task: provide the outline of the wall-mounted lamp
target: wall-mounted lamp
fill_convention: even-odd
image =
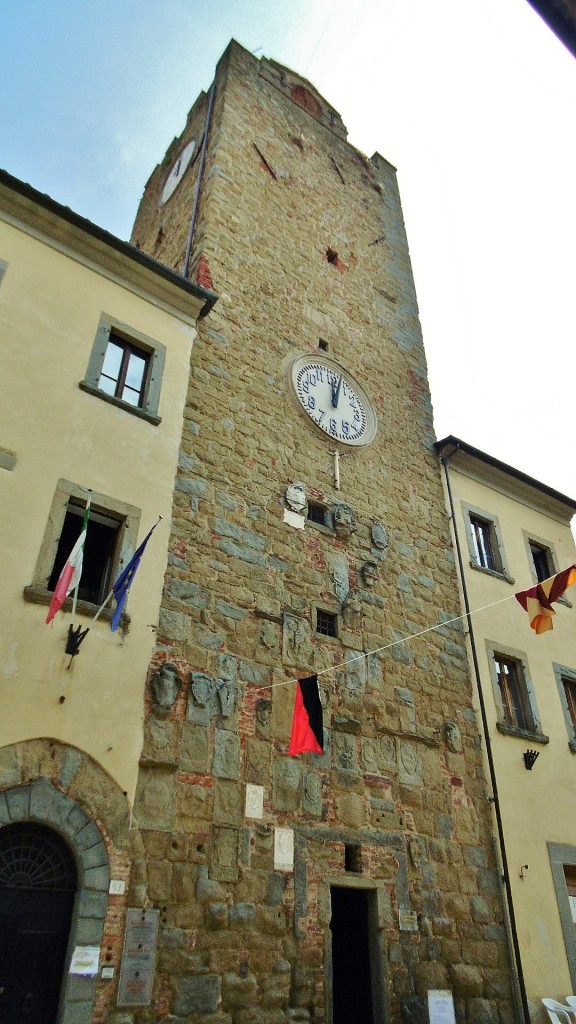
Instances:
[[[525,876],[524,872],[528,871],[528,865],[526,864],[521,866],[519,876],[523,880]]]
[[[529,749],[523,753],[524,762],[526,770],[532,770],[533,766],[539,755],[539,751]]]

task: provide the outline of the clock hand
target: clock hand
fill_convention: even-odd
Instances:
[[[337,408],[338,405],[340,392],[342,384],[342,375],[340,375],[336,389],[332,383],[332,404],[333,408]]]

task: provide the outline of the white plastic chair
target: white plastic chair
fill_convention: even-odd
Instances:
[[[573,1015],[575,1011],[572,1005],[562,1003],[552,998],[542,998],[542,1002],[547,1011],[550,1021],[554,1024],[574,1024],[574,1019]]]

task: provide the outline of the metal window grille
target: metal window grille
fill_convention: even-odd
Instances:
[[[57,891],[74,892],[77,887],[77,872],[73,853],[61,837],[48,827],[36,822],[18,822],[6,826],[0,829],[0,889],[5,888],[37,889]]]
[[[316,632],[324,636],[337,637],[337,614],[318,609],[317,608],[316,619]]]

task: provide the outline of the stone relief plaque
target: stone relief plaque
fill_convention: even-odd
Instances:
[[[240,779],[240,740],[237,735],[228,731],[216,729],[215,734],[212,770],[213,775],[219,778],[226,778],[234,780]]]
[[[210,723],[213,707],[213,702],[215,689],[212,677],[204,673],[190,673],[189,684],[189,698],[187,712],[187,719],[206,726]]]
[[[307,500],[305,486],[302,482],[296,481],[287,487],[285,498],[289,508],[298,513],[303,513],[307,507]]]
[[[235,682],[237,677],[237,659],[233,656],[228,654],[218,653],[217,670],[214,674],[221,679],[225,679]]]
[[[236,687],[233,680],[221,678],[216,681],[216,692],[220,713],[223,718],[229,718],[233,713],[235,708],[236,698]]]
[[[143,756],[162,761],[175,761],[177,755],[178,723],[172,720],[168,721],[164,719],[150,716],[145,722],[144,735]]]
[[[362,767],[365,772],[376,775],[380,773],[380,761],[381,763],[379,744],[377,739],[366,737],[362,739]]]
[[[443,731],[446,744],[449,750],[455,753],[460,753],[462,750],[462,741],[460,728],[456,722],[452,720],[449,720],[444,723]]]
[[[303,807],[306,813],[319,817],[322,812],[322,781],[320,776],[314,771],[309,770],[304,773],[303,798]]]
[[[358,771],[358,763],[356,743],[354,736],[348,733],[341,733],[339,732],[334,734],[333,740],[334,746],[334,758],[335,766],[342,770],[351,771]]]
[[[135,803],[135,811],[139,826],[146,829],[170,830],[173,826],[175,801],[174,772],[156,769],[141,769]]]
[[[263,778],[268,780],[270,772],[270,746],[267,742],[256,737],[248,737],[246,747],[246,778],[248,782],[259,783]]]
[[[382,523],[378,522],[372,526],[371,535],[373,546],[380,550],[384,550],[388,545],[388,535],[385,527]]]
[[[275,809],[282,811],[292,811],[299,808],[302,786],[302,776],[300,763],[293,759],[284,758],[275,760],[274,767],[273,790],[272,796]]]
[[[346,558],[340,554],[328,554],[326,559],[328,576],[330,589],[340,604],[345,601],[350,589],[348,562]]]
[[[166,717],[169,713],[178,695],[182,684],[182,680],[173,664],[166,662],[156,671],[152,678],[151,685],[154,714],[160,717]]]
[[[367,589],[373,589],[379,577],[379,571],[377,563],[371,560],[367,560],[362,566],[360,572],[362,582]]]
[[[279,625],[268,620],[264,620],[260,622],[259,631],[259,640],[261,644],[269,650],[278,650],[280,639],[280,629]]]
[[[399,778],[400,782],[416,785],[422,785],[422,767],[420,753],[416,746],[402,740],[399,745]]]
[[[214,802],[214,820],[220,824],[239,825],[243,822],[243,811],[242,790],[240,784],[231,780],[217,779],[215,783]]]
[[[271,700],[259,700],[256,704],[256,734],[263,739],[269,739],[271,734],[272,703]]]
[[[351,690],[358,692],[364,692],[366,683],[366,658],[363,652],[354,650],[346,651],[344,669],[342,675],[338,674],[340,678],[344,677],[343,681],[345,686]]]
[[[313,664],[314,651],[310,641],[310,625],[304,618],[287,613],[283,617],[283,663],[300,668]]]
[[[382,735],[379,742],[381,757],[381,763],[384,768],[396,770],[397,768],[397,754],[396,741],[394,736]]]
[[[355,519],[355,514],[352,507],[344,503],[339,503],[333,507],[333,523],[335,532],[338,538],[342,540],[348,540],[352,534],[356,530]]]
[[[358,590],[350,590],[342,607],[342,614],[345,625],[350,629],[360,629],[362,622],[362,605]]]
[[[239,873],[239,844],[240,834],[239,829],[222,826],[212,826],[212,842],[210,876],[213,880],[226,881],[236,881]]]
[[[181,766],[184,770],[204,773],[210,771],[210,737],[209,730],[202,726],[191,723],[184,723],[182,731],[181,756]]]

